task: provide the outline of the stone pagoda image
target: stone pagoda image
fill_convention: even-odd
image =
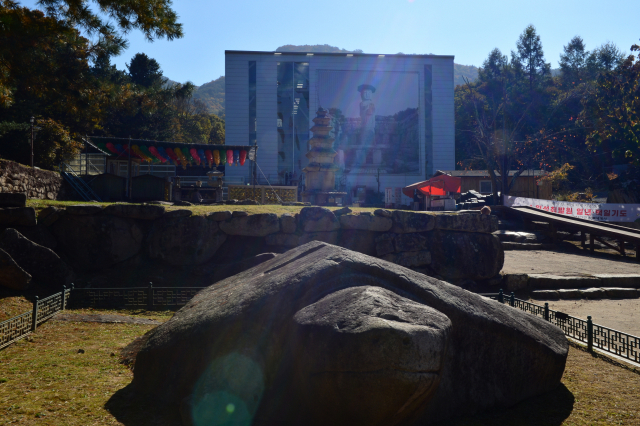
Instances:
[[[331,120],[326,109],[320,107],[316,113],[316,117],[313,119],[314,125],[310,130],[314,136],[309,140],[310,149],[306,156],[310,162],[303,170],[305,172],[306,188],[302,195],[302,202],[309,202],[314,205],[333,205],[340,201],[347,193],[335,191],[335,175],[339,168],[334,162],[334,158],[337,153],[333,148],[334,138],[329,134],[333,128],[329,125]]]

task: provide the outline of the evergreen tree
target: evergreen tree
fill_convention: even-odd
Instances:
[[[547,76],[550,72],[550,64],[545,62],[544,54],[540,38],[533,25],[529,25],[520,36],[517,45],[517,55],[518,61],[522,64],[525,74],[529,81],[530,91],[533,91],[534,85],[539,79],[540,76]]]
[[[131,80],[133,83],[146,88],[157,88],[163,83],[163,75],[160,66],[156,60],[148,57],[145,53],[138,53],[133,57],[131,61],[127,66]]]
[[[560,59],[559,63],[562,74],[562,82],[569,87],[579,84],[585,77],[586,60],[588,55],[583,39],[579,36],[574,36],[568,44],[564,46],[564,52],[560,55]]]

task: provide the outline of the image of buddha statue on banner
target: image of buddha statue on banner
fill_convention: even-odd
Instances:
[[[375,87],[369,84],[362,84],[357,87],[361,97],[360,108],[361,129],[360,134],[360,141],[361,149],[359,153],[357,164],[362,165],[365,163],[365,159],[374,142],[375,136],[376,117],[375,114],[375,104],[372,99],[373,93],[375,93],[376,89]]]

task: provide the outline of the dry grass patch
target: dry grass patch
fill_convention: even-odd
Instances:
[[[131,371],[119,363],[119,352],[126,344],[154,326],[119,324],[71,323],[50,321],[40,327],[30,338],[20,341],[0,352],[0,424],[18,424],[23,425],[40,424],[55,425],[120,424],[104,407],[111,396],[130,382],[132,378]],[[81,348],[85,353],[78,353]]]
[[[0,322],[4,321],[10,318],[23,314],[32,310],[33,306],[32,302],[23,296],[1,295],[0,293]]]
[[[33,339],[21,341],[0,352],[0,424],[95,425],[123,424],[133,426],[179,423],[170,407],[156,407],[135,399],[129,386],[132,376],[131,371],[119,363],[119,350],[154,326],[123,324],[71,323],[50,321],[39,328]],[[444,423],[452,426],[509,425],[553,426],[558,425],[640,425],[640,372],[615,365],[575,347],[571,347],[561,386],[553,392],[521,403],[513,407]],[[109,313],[140,316],[162,320],[168,319],[174,312],[87,310],[69,311],[75,313]],[[82,348],[86,353],[77,353]]]

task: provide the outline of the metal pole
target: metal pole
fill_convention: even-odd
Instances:
[[[63,312],[65,309],[65,300],[66,286],[63,285],[62,292],[61,302],[61,306],[60,307]]]
[[[34,165],[34,119],[33,115],[30,119],[31,127],[31,150],[30,165],[33,169]]]
[[[128,198],[130,202],[131,200],[131,196],[132,196],[131,192],[132,184],[131,185],[132,172],[131,145],[131,136],[129,136],[128,147],[128,171],[127,188]]]
[[[37,325],[38,305],[38,296],[35,296],[35,300],[33,304],[32,316],[32,320],[31,331],[35,333]]]
[[[153,286],[151,281],[149,284],[147,298],[147,310],[152,310],[153,306]]]
[[[549,321],[549,306],[548,302],[545,302],[544,309],[544,319],[547,321]]]
[[[515,297],[514,292],[511,292],[510,297],[510,306],[514,307],[515,305]]]
[[[592,317],[588,315],[587,320],[587,344],[589,352],[593,351],[593,328]]]
[[[500,303],[504,303],[503,289],[500,289],[498,295],[498,300]]]
[[[295,119],[295,84],[296,86],[295,77],[295,62],[292,62],[292,118],[293,122],[292,131],[292,175],[295,168],[295,130],[296,126]]]

